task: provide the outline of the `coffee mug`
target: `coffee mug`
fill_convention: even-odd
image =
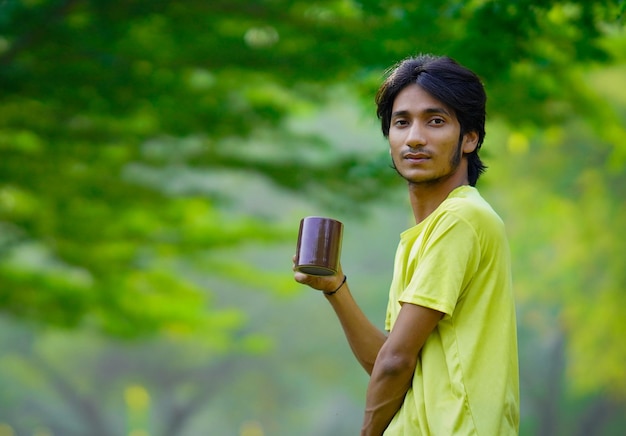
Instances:
[[[342,241],[343,225],[340,221],[328,218],[311,216],[303,218],[300,223],[297,245],[295,264],[295,270],[311,275],[322,276],[328,276],[336,274],[338,269],[340,257]]]

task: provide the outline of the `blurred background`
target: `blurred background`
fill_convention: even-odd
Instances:
[[[455,1],[423,2],[352,0],[318,1],[0,0],[0,436],[351,435],[360,427],[367,378],[350,353],[336,318],[320,294],[293,282],[291,266],[299,220],[306,215],[329,215],[345,223],[342,261],[357,301],[382,329],[397,236],[412,223],[404,185],[390,168],[387,147],[376,118],[373,97],[386,69],[404,57],[424,52],[449,55],[479,73],[489,94],[487,136],[481,153],[489,168],[478,187],[506,222],[513,256],[520,342],[522,435],[622,435],[626,426],[626,315],[626,41],[624,1]]]

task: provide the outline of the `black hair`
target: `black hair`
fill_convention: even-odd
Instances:
[[[475,132],[479,135],[476,149],[472,152],[467,154],[468,162],[468,178],[471,186],[475,186],[479,177],[486,169],[478,154],[485,136],[486,102],[486,94],[482,83],[476,74],[449,57],[428,55],[420,55],[416,57],[406,58],[390,69],[387,77],[376,94],[377,114],[381,122],[383,136],[388,137],[389,133],[393,104],[400,91],[410,84],[417,84],[435,98],[453,110],[461,128],[461,137],[468,132]]]

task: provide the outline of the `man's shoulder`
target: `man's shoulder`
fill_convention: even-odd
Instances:
[[[452,192],[450,196],[441,204],[441,213],[455,213],[460,215],[469,217],[473,216],[487,220],[494,219],[501,221],[500,217],[490,204],[480,193],[476,188],[468,186],[464,186]]]
[[[433,217],[439,224],[449,225],[458,225],[471,227],[477,233],[491,233],[502,234],[504,230],[504,224],[501,218],[493,208],[480,194],[476,188],[465,186],[461,189],[455,190],[442,204],[438,209]]]

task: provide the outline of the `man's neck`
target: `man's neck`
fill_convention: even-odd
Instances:
[[[428,217],[449,195],[453,190],[461,186],[469,184],[467,177],[454,177],[445,180],[431,183],[423,183],[417,184],[413,183],[409,183],[409,196],[416,224],[420,223]]]

